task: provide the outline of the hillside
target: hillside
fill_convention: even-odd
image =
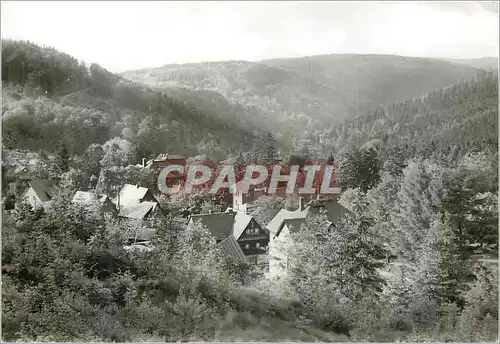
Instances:
[[[482,57],[484,58],[470,59],[442,59],[444,60],[458,64],[472,66],[472,67],[486,70],[493,69],[498,69],[498,58],[496,57]]]
[[[72,154],[82,154],[89,145],[96,143],[101,144],[115,137],[128,140],[138,149],[136,158],[149,157],[164,152],[172,152],[189,155],[204,154],[217,159],[251,148],[255,140],[252,126],[238,117],[230,117],[236,107],[221,99],[211,108],[205,105],[215,100],[213,96],[200,107],[191,105],[187,98],[171,92],[165,94],[139,84],[130,82],[94,64],[88,68],[69,55],[27,42],[4,40],[2,46],[2,75],[4,147],[8,149],[21,149],[55,151],[62,142]],[[201,98],[196,94],[198,105]]]
[[[257,63],[245,61],[231,61],[162,66],[162,67],[121,73],[123,77],[151,86],[167,89],[178,87],[188,88],[192,90],[208,90],[218,92],[231,102],[240,104],[251,111],[245,114],[250,117],[251,122],[260,125],[264,121],[269,128],[284,135],[302,133],[305,128],[318,128],[356,116],[382,104],[387,105],[432,91],[472,77],[477,74],[478,69],[434,59],[417,58],[387,55],[323,55],[309,57],[261,61]]]
[[[312,145],[323,145],[324,150],[346,151],[352,148],[358,148],[371,142],[387,147],[403,146],[404,145],[419,148],[431,145],[440,146],[445,149],[455,146],[495,147],[498,141],[498,76],[493,72],[481,72],[476,78],[460,83],[448,88],[432,92],[425,96],[382,107],[365,115],[347,121],[331,130],[323,130],[310,135],[312,137],[322,137],[321,144],[318,140],[313,141]]]
[[[2,340],[23,342],[58,341],[141,342],[265,341],[358,342],[498,342],[498,78],[495,73],[440,61],[370,55],[367,61],[357,57],[315,57],[319,62],[296,59],[268,61],[280,67],[238,61],[178,66],[132,73],[133,82],[93,64],[88,67],[66,54],[26,42],[4,41],[2,51],[3,153],[2,170]],[[284,133],[280,138],[304,155],[290,158],[287,165],[306,165],[308,158],[328,156],[328,164],[335,164],[334,180],[343,191],[337,203],[318,199],[292,210],[294,200],[261,196],[244,214],[223,191],[215,195],[199,188],[166,197],[158,189],[156,174],[136,163],[162,152],[189,155],[187,165],[210,158],[232,163],[238,172],[248,171],[248,164],[276,164],[286,158],[269,129]],[[105,202],[76,204],[75,191],[91,190],[87,201],[117,198],[116,213]],[[34,194],[24,192],[28,178],[39,181],[31,184]],[[453,82],[470,74],[475,76],[458,83]],[[209,185],[221,174],[213,172]]]

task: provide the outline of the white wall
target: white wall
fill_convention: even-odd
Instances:
[[[28,203],[34,208],[38,208],[43,206],[41,201],[33,189],[33,188],[30,187],[26,192],[24,195],[24,200]]]
[[[274,234],[270,234],[269,251],[269,271],[268,276],[269,278],[282,277],[286,275],[287,271],[287,252],[291,243],[291,239],[289,229],[286,224],[277,238],[273,238]]]

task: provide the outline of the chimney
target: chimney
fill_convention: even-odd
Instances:
[[[142,167],[145,168],[146,164],[146,159],[144,158],[142,158]]]

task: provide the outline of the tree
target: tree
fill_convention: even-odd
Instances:
[[[70,157],[69,152],[67,146],[65,142],[61,141],[58,146],[57,153],[57,166],[61,173],[63,173],[69,171],[69,165]]]
[[[390,174],[395,177],[401,176],[404,169],[407,166],[405,157],[402,148],[398,146],[387,150],[386,151],[382,169]]]
[[[368,209],[367,209],[369,216],[373,218],[374,222],[374,229],[378,234],[387,250],[387,255],[396,255],[398,251],[398,244],[394,239],[397,230],[394,226],[392,219],[395,210],[399,206],[398,201],[398,194],[401,184],[401,177],[396,177],[389,172],[384,171],[381,177],[380,183],[374,188],[368,191],[367,195]]]
[[[92,144],[87,148],[82,156],[78,159],[78,163],[77,165],[80,170],[84,173],[89,176],[95,175],[99,175],[100,170],[101,166],[99,162],[104,158],[104,152],[103,147],[99,144]]]
[[[369,149],[364,149],[361,153],[358,169],[358,180],[359,186],[363,192],[375,187],[380,180],[380,175],[381,163],[378,154],[377,150],[374,148],[367,148]]]
[[[373,220],[362,214],[356,214],[354,215],[347,215],[339,224],[333,232],[331,246],[332,258],[337,274],[333,277],[341,293],[344,297],[355,302],[367,297],[377,296],[381,292],[384,282],[377,270],[383,265],[377,260],[383,255],[383,251],[379,244],[376,234],[373,231]]]
[[[369,297],[376,297],[381,291],[384,283],[377,270],[381,265],[378,260],[382,253],[373,233],[371,220],[363,215],[347,215],[334,227],[328,222],[325,214],[320,214],[306,219],[299,232],[293,235],[293,241],[291,251],[289,255],[293,282],[302,298],[308,302],[317,304],[317,296],[322,295],[333,302],[333,300],[358,303],[363,299]],[[357,210],[363,205],[355,205]],[[324,293],[330,293],[328,298]]]
[[[371,148],[361,150],[355,149],[343,156],[339,163],[338,172],[340,184],[344,190],[348,188],[359,188],[364,192],[376,186],[380,179],[381,163],[376,149]]]
[[[437,216],[433,221],[430,229],[418,253],[417,262],[414,267],[415,272],[412,279],[413,299],[410,307],[415,313],[415,320],[418,325],[427,325],[435,323],[439,319],[441,307],[448,303],[453,303],[460,307],[464,306],[463,294],[468,288],[468,273],[470,269],[466,260],[462,258],[459,246],[457,246],[455,233],[451,228],[447,219],[443,221]]]
[[[103,157],[100,162],[101,166],[105,168],[114,167],[126,166],[134,161],[136,156],[135,147],[127,140],[115,137],[102,145],[103,153]]]
[[[209,276],[214,278],[219,275],[223,261],[223,256],[218,247],[215,240],[209,230],[200,223],[195,223],[191,226],[188,226],[178,237],[179,243],[175,254],[172,260],[173,263],[184,267],[193,273],[193,276]]]
[[[403,259],[407,259],[414,262],[416,258],[416,253],[426,236],[434,217],[441,214],[445,190],[443,180],[446,175],[446,170],[430,165],[427,161],[419,160],[414,161],[410,161],[407,167],[403,171],[403,175],[395,204],[395,209],[391,213],[392,228],[396,229],[393,235],[394,243],[393,247],[397,247],[397,255]]]
[[[285,203],[284,199],[278,197],[270,196],[263,196],[254,201],[255,209],[254,207],[250,214],[262,227],[265,227],[274,217],[284,207]]]
[[[276,145],[276,141],[272,133],[268,133],[267,138],[265,145],[265,154],[264,159],[267,164],[273,164],[277,162],[278,162],[278,157]]]

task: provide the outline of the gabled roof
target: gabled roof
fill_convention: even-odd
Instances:
[[[234,218],[235,218],[235,213],[212,213],[210,214],[201,214],[191,215],[189,219],[190,223],[192,219],[194,222],[201,221],[202,225],[206,226],[213,236],[217,239],[226,238],[232,234]]]
[[[234,218],[233,235],[236,240],[238,240],[241,236],[250,222],[251,222],[253,218],[251,216],[241,212],[237,212]]]
[[[144,219],[149,212],[155,210],[158,204],[155,202],[150,202],[146,201],[141,203],[134,205],[127,206],[122,208],[119,213],[118,216],[132,219]]]
[[[72,203],[82,204],[83,205],[87,205],[98,204],[103,205],[104,203],[108,198],[106,195],[93,193],[94,192],[82,191],[77,191],[74,196],[72,200]]]
[[[147,188],[129,184],[125,184],[121,189],[118,196],[113,200],[113,203],[117,204],[119,199],[120,206],[126,207],[133,204],[139,204],[140,200],[144,198],[148,190]]]
[[[338,223],[341,219],[341,218],[347,214],[351,214],[351,212],[340,204],[335,200],[323,200],[325,201],[313,202],[310,203],[310,213],[315,214],[319,213],[322,208],[326,211],[326,215],[329,221],[333,223],[334,225]]]
[[[234,236],[230,235],[225,239],[218,244],[221,250],[227,258],[231,259],[239,263],[249,263],[239,244]]]
[[[301,226],[305,221],[305,216],[304,218],[292,219],[285,219],[284,222],[291,230],[291,231],[295,232],[299,230]]]
[[[308,208],[304,209],[305,210],[298,209],[294,211],[289,211],[285,209],[280,210],[276,216],[270,221],[266,228],[273,236],[277,235],[283,226],[285,220],[300,219],[305,219],[307,212]]]
[[[55,185],[54,181],[40,179],[38,180],[34,180],[29,182],[29,185],[34,191],[42,202],[46,202],[52,200],[53,196],[52,192]]]
[[[334,200],[327,200],[329,201],[313,202],[309,203],[307,207],[302,210],[298,209],[294,211],[290,211],[283,209],[276,215],[266,227],[270,232],[274,236],[278,235],[285,224],[290,227],[295,231],[299,230],[301,225],[305,222],[306,217],[314,214],[318,214],[321,209],[325,209],[329,225],[336,225],[343,216],[351,212]]]

